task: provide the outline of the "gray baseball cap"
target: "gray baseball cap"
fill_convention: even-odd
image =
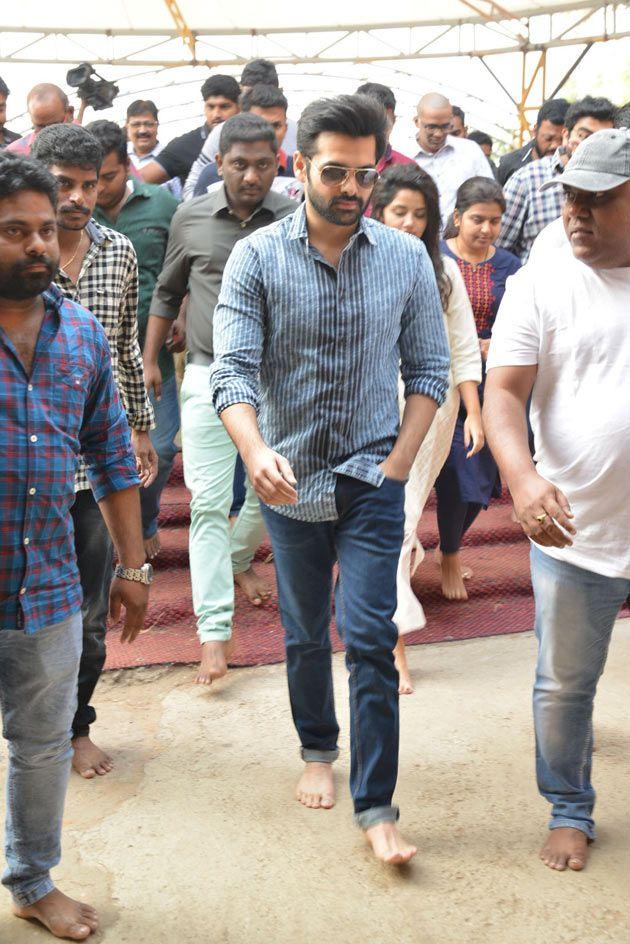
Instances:
[[[543,192],[553,186],[564,185],[590,192],[608,191],[630,180],[630,130],[625,128],[618,129],[606,129],[595,132],[580,144],[568,162],[562,174],[544,183],[539,189]]]

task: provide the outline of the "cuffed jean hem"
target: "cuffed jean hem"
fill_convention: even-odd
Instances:
[[[32,883],[29,883],[29,890],[21,890],[14,887],[9,889],[15,904],[21,907],[27,907],[35,903],[40,900],[55,889],[55,885],[49,876],[44,879],[38,881],[34,887],[30,887]]]
[[[590,825],[581,820],[575,820],[565,817],[552,817],[549,823],[549,829],[552,830],[558,828],[571,828],[579,830],[586,834],[590,841],[594,841],[596,838],[596,834],[595,827]]]
[[[143,539],[146,540],[152,539],[158,532],[158,519],[154,519],[147,527],[143,532]]]
[[[337,749],[325,751],[301,747],[300,752],[302,760],[307,763],[309,762],[332,763],[337,760],[340,751]]]
[[[365,830],[374,826],[380,823],[392,823],[397,822],[400,816],[400,812],[398,806],[381,806],[371,808],[367,810],[354,814],[354,821],[356,825]]]

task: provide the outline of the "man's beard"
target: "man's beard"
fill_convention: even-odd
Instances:
[[[0,270],[0,297],[16,301],[23,301],[30,298],[34,298],[46,289],[51,283],[58,268],[58,262],[45,255],[30,259],[26,262],[17,264],[7,271]],[[46,265],[46,271],[36,272],[25,271],[27,267],[36,264]]]
[[[312,205],[322,218],[333,224],[345,227],[355,225],[360,219],[369,202],[369,198],[363,201],[358,197],[344,197],[340,196],[335,198],[329,202],[324,201],[315,191],[315,190],[307,185],[307,194]],[[348,202],[352,201],[356,203],[356,211],[352,210],[342,210],[336,209],[336,204],[340,201]]]

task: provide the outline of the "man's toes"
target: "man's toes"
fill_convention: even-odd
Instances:
[[[89,780],[94,778],[97,774],[96,769],[91,767],[85,768],[79,771],[80,775],[85,779]]]
[[[578,856],[571,856],[568,860],[568,867],[572,870],[576,871],[580,871],[584,869],[585,865],[585,861],[582,857]]]
[[[320,802],[321,807],[325,809],[331,809],[334,805],[334,798],[329,795],[322,795]]]

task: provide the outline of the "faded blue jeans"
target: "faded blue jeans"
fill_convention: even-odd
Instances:
[[[37,901],[54,889],[49,871],[60,861],[62,819],[72,756],[71,727],[77,700],[77,676],[82,647],[82,614],[78,612],[68,619],[28,635],[21,631],[0,628],[0,705],[2,710],[3,736],[8,741],[7,810],[5,829],[5,849],[7,865],[2,881],[18,905],[27,906]]]
[[[398,633],[392,619],[397,605],[396,577],[403,536],[405,483],[386,478],[380,488],[340,474],[335,491],[338,520],[311,522],[291,519],[263,506],[263,515],[271,538],[278,581],[279,607],[286,640],[287,673],[292,713],[306,762],[333,762],[338,754],[337,740],[339,731],[334,708],[330,637],[331,601],[334,563],[340,564],[335,591],[337,629],[346,649],[346,664],[349,672],[351,765],[350,784],[357,824],[362,828],[399,818],[392,801],[397,778],[399,733],[398,678],[393,655]]]
[[[612,630],[619,611],[630,591],[630,579],[607,577],[552,558],[533,544],[531,550],[531,568],[536,606],[536,632],[539,648],[533,703],[536,740],[536,766],[539,791],[552,805],[550,828],[570,827],[580,830],[595,839],[593,813],[595,794],[591,780],[593,702],[598,680],[604,669]]]

